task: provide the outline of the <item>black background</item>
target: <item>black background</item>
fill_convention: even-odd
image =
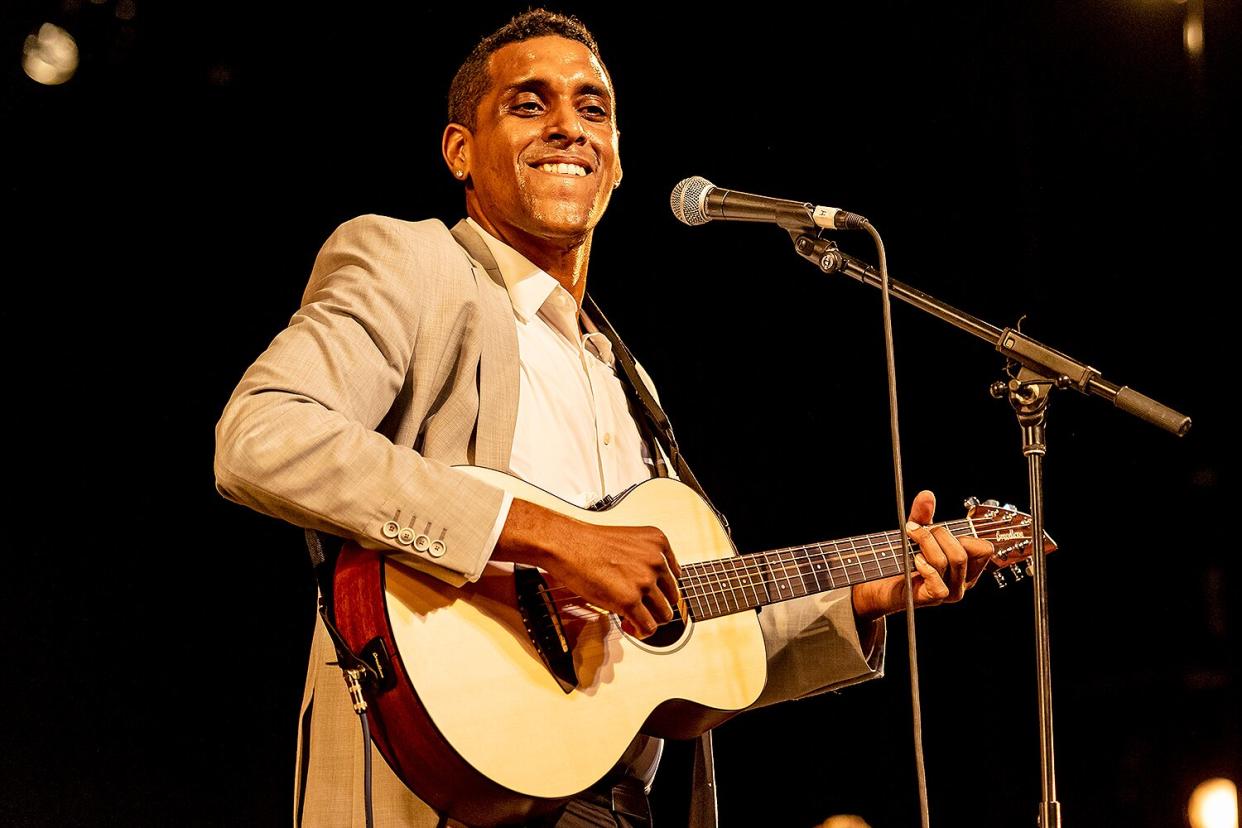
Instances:
[[[686,452],[748,551],[881,529],[894,524],[879,293],[847,280],[819,276],[772,226],[680,226],[664,206],[675,182],[696,173],[731,188],[842,206],[869,216],[886,237],[892,275],[1001,326],[1027,315],[1024,330],[1196,418],[1192,434],[1180,440],[1075,393],[1053,399],[1046,475],[1049,530],[1063,548],[1050,561],[1059,795],[1068,825],[1182,826],[1187,793],[1203,777],[1240,774],[1239,614],[1231,424],[1234,248],[1241,14],[1236,3],[1207,0],[1205,58],[1192,63],[1181,46],[1185,5],[1155,0],[1101,0],[1091,3],[766,3],[742,10],[564,4],[593,27],[616,84],[625,180],[595,238],[590,287],[658,384]],[[437,154],[448,80],[472,44],[521,7],[213,3],[137,5],[131,21],[107,2],[7,4],[0,24],[7,292],[3,307],[10,481],[2,603],[8,667],[0,768],[0,822],[21,825],[286,824],[291,801],[295,721],[313,612],[313,589],[299,531],[226,502],[212,488],[213,426],[234,383],[293,313],[318,246],[337,224],[361,212],[456,221],[463,198]],[[1040,793],[1029,582],[999,590],[985,581],[960,605],[920,612],[920,659],[933,822],[943,826],[1032,825]],[[903,622],[893,618],[884,680],[738,718],[716,733],[722,825],[811,826],[833,813],[858,812],[877,828],[917,824]],[[949,518],[966,495],[1026,503],[1026,474],[1012,413],[986,393],[1003,366],[985,344],[898,306],[895,319],[907,488],[934,487]],[[20,71],[22,40],[48,20],[77,37],[82,64],[68,85],[42,88]],[[653,795],[661,825],[685,823],[689,749],[673,744]],[[845,238],[846,249],[873,261],[866,238]]]

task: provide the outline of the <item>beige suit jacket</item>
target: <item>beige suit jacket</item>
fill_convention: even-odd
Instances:
[[[340,226],[325,243],[316,260],[300,309],[238,383],[216,428],[216,486],[225,497],[269,515],[401,555],[407,561],[451,582],[477,578],[490,553],[489,541],[502,501],[502,492],[450,468],[459,463],[508,470],[518,399],[518,350],[512,306],[502,279],[480,238],[468,253],[439,220],[410,222],[365,215]],[[336,826],[364,824],[360,725],[353,713],[323,625],[317,622],[301,714],[294,824]],[[865,646],[859,642],[847,589],[765,608],[760,617],[769,651],[769,682],[758,704],[803,697],[878,676],[882,671],[883,624],[875,625]],[[376,824],[435,826],[439,818],[395,777],[376,751],[373,783]],[[380,529],[390,519],[444,543],[439,559],[387,538]]]

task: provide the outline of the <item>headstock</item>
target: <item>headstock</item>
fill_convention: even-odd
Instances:
[[[990,562],[997,568],[991,573],[1001,588],[1007,585],[1006,570],[1014,582],[1019,581],[1032,574],[1028,560],[1034,552],[1033,523],[1030,515],[1022,512],[1010,504],[1001,505],[997,500],[980,501],[974,497],[966,500],[967,517],[975,533],[979,538],[990,541],[994,547],[994,554]],[[1044,537],[1045,554],[1057,550],[1057,545],[1045,530]]]

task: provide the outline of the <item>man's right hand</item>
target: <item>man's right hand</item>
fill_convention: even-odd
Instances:
[[[600,526],[575,519],[537,505],[514,498],[491,560],[531,564],[541,568],[592,605],[620,615],[627,632],[644,638],[654,633],[658,625],[671,620],[680,597],[676,581],[682,573],[664,533],[656,527]]]

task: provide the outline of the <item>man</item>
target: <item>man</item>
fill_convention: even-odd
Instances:
[[[450,232],[442,223],[363,217],[339,227],[320,252],[299,312],[239,383],[217,427],[216,481],[223,495],[273,516],[401,555],[410,564],[458,585],[477,578],[489,561],[536,564],[590,602],[620,615],[627,630],[643,638],[673,616],[679,566],[661,531],[648,527],[596,527],[509,496],[449,466],[467,463],[504,469],[583,507],[651,476],[662,455],[638,429],[616,369],[610,343],[581,312],[594,229],[622,177],[612,84],[589,32],[575,19],[537,10],[519,16],[479,44],[455,76],[441,151],[452,175],[465,184],[467,219]],[[769,651],[769,683],[758,704],[800,697],[877,676],[883,656],[883,616],[904,606],[904,582],[890,579],[772,606],[760,614]],[[295,821],[305,825],[358,824],[363,806],[357,727],[321,623],[313,643],[301,729]],[[923,549],[914,583],[919,605],[958,599],[979,576],[991,546],[916,527],[911,532]],[[439,817],[405,788],[376,755],[374,797],[378,825],[436,825]],[[597,790],[573,802],[545,824],[642,824],[644,803],[613,807]],[[639,736],[606,782],[636,789],[641,800],[658,763],[660,741]],[[914,500],[911,521],[929,524],[935,502],[927,491]]]

